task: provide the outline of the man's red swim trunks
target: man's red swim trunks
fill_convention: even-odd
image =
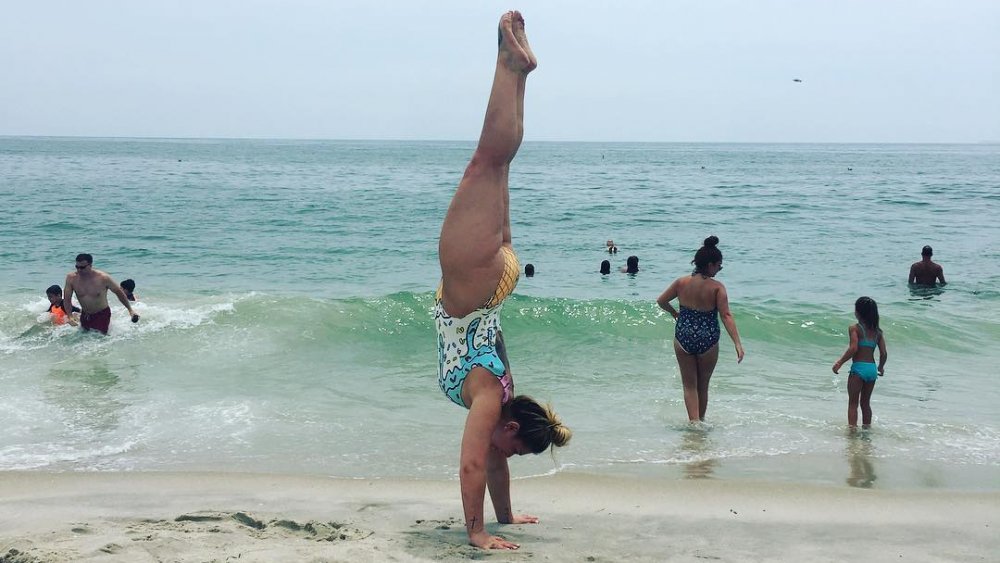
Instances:
[[[97,330],[107,335],[111,319],[111,309],[108,307],[100,311],[93,313],[81,313],[80,322],[82,329],[87,330]]]

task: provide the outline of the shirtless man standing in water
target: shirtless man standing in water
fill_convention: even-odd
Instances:
[[[111,317],[111,311],[107,298],[107,290],[112,291],[129,312],[133,324],[139,321],[139,315],[134,312],[124,291],[108,274],[92,267],[93,257],[89,254],[83,253],[76,256],[75,272],[71,272],[67,275],[64,286],[63,302],[71,305],[74,291],[82,311],[80,318],[80,327],[85,330],[97,330],[106,335],[109,328]]]
[[[924,246],[922,250],[922,260],[911,265],[908,282],[911,284],[927,286],[934,286],[937,281],[944,285],[946,282],[943,273],[942,266],[931,260],[933,253],[932,246]]]

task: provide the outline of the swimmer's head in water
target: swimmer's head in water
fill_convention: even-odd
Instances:
[[[721,251],[716,247],[719,241],[718,237],[713,235],[705,239],[702,247],[696,253],[692,262],[695,266],[695,272],[706,275],[708,274],[707,268],[711,264],[717,264],[721,262],[723,258]]]
[[[921,254],[925,257],[931,257],[933,254],[933,250],[931,246],[927,245],[925,245],[922,250]]]
[[[120,287],[124,290],[130,293],[134,291],[135,287],[135,282],[131,279],[125,279],[120,283]]]
[[[564,425],[549,405],[543,406],[529,396],[519,394],[503,407],[502,419],[518,422],[517,436],[531,453],[538,454],[543,452],[552,446],[557,447],[565,446],[570,440],[572,433],[570,429]]]
[[[605,260],[601,262],[600,271],[601,274],[610,274],[611,268],[611,264],[609,260]]]
[[[637,256],[633,255],[627,258],[626,265],[626,273],[637,273],[639,270],[639,260]]]
[[[526,277],[531,277],[534,275],[535,271],[533,264],[529,263],[525,265],[524,272]]]

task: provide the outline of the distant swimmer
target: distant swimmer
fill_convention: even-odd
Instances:
[[[607,275],[611,273],[611,264],[609,260],[602,260],[600,267],[600,273],[603,275]]]
[[[96,330],[104,334],[108,334],[111,318],[111,310],[106,296],[109,290],[117,296],[119,300],[127,309],[134,324],[139,321],[139,315],[134,312],[126,294],[118,284],[106,273],[92,268],[93,256],[86,253],[77,254],[75,262],[75,271],[69,273],[66,278],[63,299],[67,303],[72,303],[72,298],[75,293],[82,309],[80,317],[80,326],[85,330]]]
[[[928,245],[923,247],[921,254],[923,259],[912,264],[910,269],[908,282],[911,284],[927,286],[934,286],[937,281],[942,285],[946,284],[942,266],[932,261],[933,249]]]
[[[535,273],[535,268],[533,264],[529,263],[525,265],[524,269],[524,273],[526,277],[533,277]]]
[[[801,79],[797,78],[796,78],[792,80],[794,81],[792,82],[800,83],[804,82]]]
[[[627,257],[626,266],[620,269],[622,273],[634,274],[638,273],[639,269],[639,260],[637,256],[634,255]]]
[[[508,457],[539,453],[568,444],[572,433],[548,406],[525,395],[515,395],[510,363],[500,322],[504,301],[513,292],[521,270],[512,245],[508,187],[510,166],[522,141],[526,78],[538,64],[527,42],[521,14],[513,11],[503,14],[499,26],[500,38],[494,76],[480,138],[452,199],[440,231],[439,256],[442,278],[435,297],[434,314],[437,333],[438,385],[448,400],[468,410],[461,442],[458,472],[468,543],[485,549],[517,549],[520,545],[491,533],[484,520],[484,495],[489,492],[497,521],[502,524],[531,524],[540,521],[536,516],[514,513],[511,502]],[[534,382],[545,376],[544,369],[523,367]]]
[[[63,292],[59,285],[53,285],[46,289],[46,295],[50,303],[50,307],[46,311],[50,313],[53,324],[58,325],[69,324],[76,327],[78,324],[76,313],[80,313],[81,309],[75,306],[70,305],[70,311],[64,305]]]
[[[606,241],[606,249],[609,254],[615,254],[618,252],[618,248],[615,244],[613,240],[610,239]]]

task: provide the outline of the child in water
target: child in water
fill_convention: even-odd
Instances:
[[[63,292],[60,286],[53,285],[46,289],[46,295],[50,303],[48,310],[54,325],[69,324],[76,327],[78,323],[76,314],[80,313],[81,309],[72,305],[69,311],[66,310],[63,299]]]
[[[138,301],[134,293],[135,288],[135,284],[134,280],[130,279],[124,279],[120,284],[120,286],[125,293],[128,300],[132,302]]]
[[[884,366],[887,360],[887,352],[884,337],[879,327],[879,315],[876,302],[869,297],[860,297],[855,304],[855,316],[859,322],[849,328],[850,343],[844,354],[833,366],[833,372],[838,374],[840,368],[848,359],[852,360],[848,381],[849,404],[848,409],[848,423],[852,428],[857,426],[857,409],[860,403],[863,427],[868,428],[871,423],[872,413],[870,405],[870,399],[877,378],[884,375]],[[880,356],[877,368],[874,361],[875,347],[879,349]]]

